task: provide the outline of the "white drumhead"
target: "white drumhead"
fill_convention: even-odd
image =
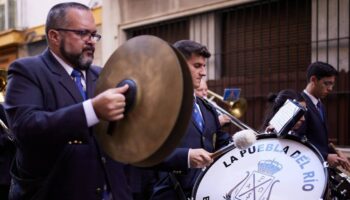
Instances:
[[[234,149],[222,156],[207,169],[197,181],[194,191],[193,199],[198,200],[267,200],[271,200],[320,199],[323,195],[326,187],[327,179],[327,174],[324,165],[323,160],[318,152],[305,145],[293,140],[287,139],[266,138],[259,140],[249,148],[245,150]]]

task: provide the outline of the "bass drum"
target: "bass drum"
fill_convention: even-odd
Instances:
[[[315,147],[309,143],[300,141],[300,139],[289,135],[284,138],[278,138],[274,135],[264,135],[252,146],[245,150],[240,150],[236,148],[224,154],[202,173],[197,180],[192,196],[194,200],[269,200],[322,199],[325,194],[327,186],[328,175],[325,161]]]

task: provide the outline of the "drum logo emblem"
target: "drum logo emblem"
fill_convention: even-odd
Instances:
[[[258,162],[258,170],[251,173],[246,171],[247,175],[242,180],[227,193],[224,197],[225,200],[265,200],[269,200],[274,184],[275,184],[281,181],[275,179],[274,174],[281,170],[284,167],[280,163],[274,160],[262,160]],[[234,197],[233,199],[230,197]]]

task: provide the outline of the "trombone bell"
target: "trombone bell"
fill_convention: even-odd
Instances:
[[[241,118],[245,113],[247,109],[247,103],[246,99],[242,98],[240,98],[236,101],[230,101],[228,102],[223,100],[223,97],[214,92],[210,90],[208,90],[208,97],[209,101],[213,101],[214,98],[216,98],[220,100],[222,102],[229,106],[228,112],[232,115],[237,118]]]

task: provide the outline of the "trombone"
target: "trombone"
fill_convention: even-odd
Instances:
[[[243,130],[247,129],[252,130],[256,133],[256,131],[238,119],[239,118],[244,114],[247,108],[247,103],[245,99],[241,98],[239,100],[232,102],[234,101],[227,102],[223,100],[223,97],[214,92],[210,90],[208,90],[208,96],[210,96],[207,100],[214,106],[218,113],[227,115],[230,119],[230,122],[237,126],[239,128]],[[230,107],[230,112],[227,111],[216,104],[213,100],[215,98],[219,99],[222,102],[226,104]]]
[[[227,102],[223,100],[223,97],[209,90],[208,89],[208,94],[212,96],[206,100],[213,106],[219,114],[223,114],[227,115],[230,119],[231,124],[232,123],[242,130],[248,130],[254,133],[254,138],[258,135],[260,135],[254,129],[245,124],[236,117],[234,115],[240,117],[243,115],[247,108],[247,104],[245,99],[241,98],[237,101],[233,102]],[[237,144],[235,141],[234,142],[214,152],[211,156],[214,160],[215,159],[229,151],[235,148],[236,148]],[[216,104],[212,99],[217,98],[221,101],[230,106],[230,112],[227,111]],[[240,142],[246,142],[246,138],[241,138],[242,134],[238,138]]]
[[[214,92],[210,90],[207,90],[208,93],[211,97],[207,100],[211,101],[215,98],[219,99],[222,102],[229,106],[229,113],[237,118],[241,118],[244,114],[246,112],[247,106],[247,102],[244,98],[240,98],[236,101],[230,101],[228,102],[223,100],[223,97]]]

